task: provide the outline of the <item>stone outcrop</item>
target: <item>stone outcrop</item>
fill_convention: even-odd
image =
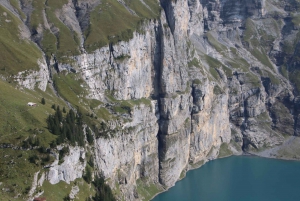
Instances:
[[[32,89],[32,91],[36,87],[42,90],[43,91],[45,91],[49,80],[49,72],[48,67],[45,60],[41,61],[39,61],[37,62],[39,66],[39,71],[30,70],[22,71],[24,72],[19,72],[18,75],[14,76],[14,79],[19,85],[24,87],[25,88]]]
[[[158,107],[156,101],[152,101],[151,105],[142,104],[139,106],[134,107],[132,114],[132,120],[129,122],[123,125],[118,122],[112,123],[111,129],[114,129],[119,126],[122,127],[120,131],[116,133],[116,137],[107,139],[101,138],[97,139],[95,143],[95,160],[98,168],[106,178],[111,178],[110,183],[113,186],[117,185],[120,186],[120,190],[126,195],[126,199],[130,200],[134,200],[138,198],[136,195],[136,186],[131,184],[135,184],[136,180],[143,178],[147,178],[147,182],[159,185],[159,173],[158,144],[157,136],[158,130],[158,126],[157,121],[159,117],[157,113]]]
[[[69,184],[72,180],[73,181],[78,178],[82,178],[83,176],[83,169],[84,171],[86,165],[85,156],[85,151],[83,148],[77,147],[69,147],[69,153],[65,156],[62,159],[62,164],[59,159],[59,155],[56,155],[56,159],[51,165],[48,172],[46,177],[48,181],[52,184],[56,184],[61,181],[64,181]]]

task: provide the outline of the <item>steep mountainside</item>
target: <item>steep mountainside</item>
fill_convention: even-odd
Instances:
[[[149,200],[156,194],[174,185],[190,169],[199,167],[209,160],[245,152],[275,158],[300,159],[299,141],[300,129],[300,31],[300,0],[80,0],[0,0],[0,115],[0,150],[1,154],[0,169],[0,179],[1,199],[31,200],[39,196],[60,200],[66,199],[85,200],[97,195],[97,189],[90,182],[102,174],[117,200]],[[27,106],[28,102],[38,103],[36,107]]]

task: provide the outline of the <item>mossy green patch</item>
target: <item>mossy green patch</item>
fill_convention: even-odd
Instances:
[[[21,8],[21,5],[19,0],[10,0],[10,4],[16,9],[21,18],[21,19],[25,19],[26,17],[26,16],[23,12]]]
[[[113,115],[104,107],[100,107],[102,108],[99,108],[96,112],[97,117],[106,121],[107,121],[113,118]]]
[[[54,84],[58,92],[64,99],[68,101],[74,106],[79,106],[80,104],[80,97],[84,97],[86,95],[83,87],[82,86],[83,82],[81,79],[77,78],[77,75],[75,74],[70,74],[66,75],[61,74],[53,76]]]
[[[237,151],[242,152],[242,148],[238,143],[233,140],[231,140],[230,143],[230,145],[234,147]]]
[[[119,113],[121,114],[126,113],[130,113],[132,110],[134,106],[138,106],[142,104],[146,105],[151,107],[151,102],[150,100],[145,98],[141,98],[141,99],[130,100],[126,100],[116,101],[117,104],[114,106],[114,110]]]
[[[218,73],[215,68],[210,67],[209,69],[210,73],[213,77],[213,78],[217,80],[221,78],[220,77]]]
[[[131,13],[121,4],[116,0],[104,0],[90,13],[90,24],[88,28],[85,32],[86,39],[84,44],[86,49],[90,52],[98,48],[108,44],[110,42],[115,43],[121,40],[123,41],[127,41],[133,37],[133,31],[137,30],[141,24],[143,20],[157,18],[159,15],[159,4],[153,0],[143,1],[152,9],[148,9],[141,1],[133,1],[125,0],[126,5],[134,11],[137,15]]]
[[[21,33],[20,26],[22,22],[9,11],[0,5],[0,61],[1,59],[0,66],[0,74],[7,76],[13,74],[17,74],[18,72],[32,69],[33,70],[39,70],[37,61],[42,58],[42,53],[34,43],[26,39],[20,39]],[[4,11],[7,14],[4,17]]]
[[[216,40],[210,32],[208,32],[207,31],[206,36],[210,45],[214,47],[219,53],[223,53],[222,52],[227,50],[226,46],[225,46]]]
[[[216,72],[215,68],[222,68],[222,69],[225,73],[227,77],[232,77],[232,70],[224,65],[219,61],[218,60],[207,55],[205,55],[205,59],[208,64],[210,68],[209,70],[211,74],[214,78],[218,80],[219,79],[219,75],[217,71]]]
[[[294,70],[293,71],[289,73],[289,77],[291,81],[294,85],[295,86],[298,93],[300,92],[300,78],[299,80],[300,76],[300,70],[296,69]]]
[[[185,177],[186,173],[186,172],[187,171],[183,170],[180,175],[179,180],[183,179]]]
[[[298,43],[299,43],[300,39],[300,33],[299,31],[296,35],[296,37],[291,40],[292,39],[284,40],[282,46],[282,50],[284,53],[292,55],[294,53]]]
[[[286,66],[285,65],[281,65],[283,66],[280,66],[280,72],[284,77],[288,79],[289,74]]]
[[[137,191],[139,195],[140,199],[144,201],[149,200],[158,193],[162,191],[162,189],[161,189],[153,183],[145,181],[147,180],[145,179],[139,179],[136,181],[137,185]]]
[[[55,35],[50,32],[50,30],[45,30],[43,34],[43,37],[41,41],[41,46],[46,55],[49,60],[52,54],[56,54],[57,50],[57,39]]]
[[[215,85],[213,91],[213,92],[215,95],[219,95],[223,93],[223,90],[217,85]]]
[[[46,0],[33,0],[32,3],[32,7],[34,8],[31,14],[30,19],[30,23],[31,29],[36,30],[40,24],[43,25],[43,11],[45,8],[45,4]]]
[[[249,41],[255,34],[256,36],[257,31],[256,33],[256,28],[254,22],[249,18],[248,17],[245,23],[245,31],[243,37],[244,41]]]
[[[300,26],[300,15],[297,13],[293,13],[292,18],[292,23],[296,26]]]
[[[55,200],[63,200],[70,194],[72,187],[71,185],[66,183],[67,182],[61,181],[57,184],[53,185],[47,181],[46,180],[43,184],[42,188],[44,191],[43,197],[47,198],[48,201],[48,199]]]
[[[76,196],[75,200],[79,200],[79,201],[83,200],[87,200],[88,197],[91,197],[95,195],[95,190],[92,185],[91,185],[87,183],[81,178],[80,179],[76,179],[73,183],[73,185],[77,185],[79,188],[80,189],[77,195]]]
[[[86,98],[86,87],[87,87],[82,79],[79,78],[77,74],[71,74],[63,75],[65,74],[60,74],[53,77],[54,83],[54,84],[60,96],[67,101],[72,104],[72,106],[82,113],[83,115],[84,113],[83,118],[84,122],[88,124],[90,126],[97,124],[98,124],[103,120],[108,120],[108,118],[112,116],[110,116],[106,115],[106,113],[102,115],[101,111],[104,111],[102,110],[100,105],[102,104],[100,101],[90,100]],[[96,115],[92,117],[91,114],[96,114]],[[94,107],[98,107],[99,105],[99,108],[92,108]]]
[[[261,76],[265,76],[269,78],[270,78],[271,83],[275,85],[279,85],[281,83],[279,79],[272,74],[271,72],[267,71],[263,71],[263,75]]]
[[[226,157],[232,155],[232,152],[229,148],[227,143],[222,143],[220,147],[218,158],[221,158]]]
[[[198,79],[194,79],[192,83],[193,84],[200,85],[202,82]]]
[[[188,62],[188,67],[190,68],[194,66],[195,67],[201,68],[199,67],[201,67],[198,59],[197,58],[193,58],[192,60]]]
[[[256,56],[256,60],[257,59],[264,65],[268,67],[273,71],[274,69],[268,57],[267,56],[267,55],[264,50],[259,50],[255,48],[256,49],[254,49],[250,51],[255,58]]]
[[[229,65],[233,68],[241,71],[242,72],[249,72],[250,69],[249,68],[250,66],[248,62],[244,59],[240,57],[235,57],[234,59],[230,60],[227,61],[228,65]]]
[[[140,17],[148,19],[153,19],[158,17],[159,13],[157,8],[158,4],[156,4],[156,7],[154,3],[156,1],[151,1],[151,0],[143,2],[145,3],[144,5],[141,1],[124,0],[124,1],[128,7],[135,11],[136,14]],[[152,3],[152,4],[153,12],[151,8],[152,7],[149,7],[147,3]],[[146,7],[145,4],[147,5]]]
[[[63,5],[68,3],[68,1],[67,0],[59,1],[52,0],[48,0],[46,3],[46,13],[49,23],[53,23],[53,25],[59,29],[58,33],[56,34],[57,44],[57,50],[56,55],[58,60],[63,63],[68,63],[70,62],[68,58],[66,57],[71,56],[77,55],[80,53],[79,48],[80,44],[79,43],[79,39],[76,33],[74,33],[64,24],[58,19],[55,13],[58,9],[62,9]],[[42,43],[45,45],[46,44],[50,44],[54,41],[52,35],[51,37],[46,35],[46,37]],[[44,48],[47,49],[54,50],[53,48],[45,46]],[[51,52],[47,52],[48,55]]]
[[[197,163],[190,164],[192,169],[195,169],[200,167],[204,164],[204,160],[203,160],[196,162]]]

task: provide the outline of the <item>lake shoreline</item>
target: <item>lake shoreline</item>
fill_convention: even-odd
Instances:
[[[200,168],[188,172],[184,180],[177,182],[173,188],[171,187],[153,196],[151,200],[156,201],[183,200],[190,201],[199,200],[198,198],[205,200],[220,200],[220,196],[225,193],[225,195],[231,195],[226,200],[239,200],[235,197],[243,196],[247,200],[263,200],[263,199],[258,196],[266,196],[264,200],[293,200],[295,196],[300,199],[300,195],[292,194],[295,190],[293,187],[300,184],[300,173],[297,172],[300,167],[300,162],[295,160],[280,160],[273,158],[262,157],[252,154],[244,153],[238,156],[233,155],[222,160],[211,160]],[[280,161],[294,161],[299,163],[283,163]],[[251,193],[248,197],[242,193]],[[276,195],[279,198],[268,198]],[[245,189],[250,189],[250,192],[246,191],[244,192]],[[276,159],[274,160],[262,160],[264,159]],[[164,196],[158,195],[165,193]],[[177,195],[181,192],[183,195]],[[212,195],[212,198],[207,197]],[[284,190],[283,194],[280,192]],[[252,193],[257,191],[259,193]]]
[[[207,161],[199,167],[195,168],[188,169],[186,172],[184,177],[176,181],[176,183],[172,186],[160,192],[153,195],[149,201],[151,201],[157,196],[163,193],[165,193],[169,191],[172,187],[176,186],[177,183],[182,180],[186,178],[186,174],[190,171],[192,170],[196,170],[202,168],[202,166],[203,166],[209,162],[216,161],[219,159],[230,158],[228,157],[236,156],[253,157],[268,159],[280,160],[287,161],[294,161],[298,162],[300,161],[299,159],[281,158],[270,157],[265,155],[260,155],[256,153],[246,152],[248,151],[243,151],[242,154],[236,155],[231,155],[220,158],[215,159],[213,160],[209,160]]]

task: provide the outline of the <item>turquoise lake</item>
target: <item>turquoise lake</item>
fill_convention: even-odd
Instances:
[[[176,183],[176,185],[167,191],[155,197],[152,201],[300,201],[300,162],[296,161],[289,161],[263,158],[246,156],[232,156],[232,157],[220,159],[208,162],[200,168],[195,170],[189,171],[184,179]]]

